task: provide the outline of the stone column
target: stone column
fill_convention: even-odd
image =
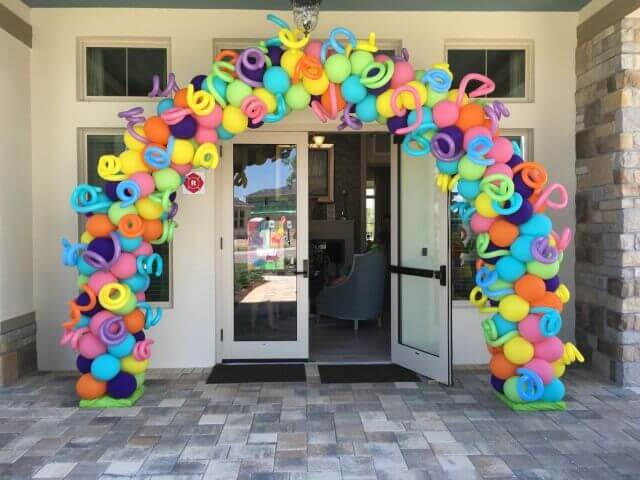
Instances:
[[[579,41],[576,53],[577,90],[576,95],[576,165],[577,184],[576,205],[576,338],[579,348],[591,362],[591,367],[619,385],[640,384],[640,19],[627,17],[620,20],[584,41]]]

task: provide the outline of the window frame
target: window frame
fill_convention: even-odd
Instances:
[[[524,97],[509,97],[505,98],[493,97],[488,97],[488,100],[493,101],[497,100],[503,103],[532,103],[535,101],[534,92],[534,41],[530,39],[445,39],[444,44],[444,58],[447,63],[449,50],[524,50],[525,54],[525,93]]]
[[[121,102],[156,102],[156,98],[145,96],[96,96],[87,94],[87,48],[92,47],[117,48],[162,48],[166,49],[167,76],[172,70],[172,54],[171,37],[130,37],[108,36],[82,36],[76,38],[76,79],[77,101]],[[151,79],[150,78],[149,91],[152,89]]]
[[[93,135],[102,135],[107,136],[122,135],[126,129],[122,128],[98,127],[79,127],[77,130],[77,149],[78,153],[77,160],[77,176],[78,184],[88,182],[88,159],[87,155],[88,151],[87,146],[88,136]],[[169,254],[169,276],[168,280],[169,294],[169,301],[149,302],[151,305],[161,307],[165,309],[172,309],[174,300],[174,269],[173,260],[174,256],[173,247],[173,242],[169,242]],[[86,220],[85,215],[78,215],[78,239],[85,228]]]
[[[500,136],[521,136],[524,140],[524,147],[523,152],[525,161],[531,161],[534,154],[534,129],[530,128],[500,128]],[[469,299],[455,299],[453,295],[454,289],[454,278],[453,267],[451,270],[451,298],[452,308],[459,308],[476,309],[476,307],[467,300]],[[448,236],[451,240],[451,219],[450,217],[448,229],[449,228]]]

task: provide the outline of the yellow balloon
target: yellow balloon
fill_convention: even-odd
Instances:
[[[149,172],[150,168],[146,164],[143,159],[142,153],[138,151],[132,150],[126,150],[119,155],[121,170],[123,174],[130,175],[139,172]]]
[[[524,319],[528,315],[530,307],[528,302],[518,295],[514,294],[503,296],[498,305],[498,311],[502,317],[511,322],[518,322]]]
[[[222,125],[224,129],[233,134],[239,134],[246,130],[248,126],[248,118],[239,108],[232,105],[227,105],[223,111]]]
[[[180,165],[184,165],[189,163],[193,160],[194,152],[194,148],[193,144],[191,140],[179,139],[174,140],[173,150],[171,154],[171,162]]]
[[[269,91],[266,88],[261,87],[254,89],[253,94],[263,101],[265,104],[269,113],[272,113],[276,111],[277,105],[276,97]]]
[[[449,101],[455,102],[457,101],[458,91],[458,89],[454,89],[449,91],[447,97]],[[469,98],[467,94],[464,94],[462,98],[461,105],[462,106],[467,105],[469,102]]]
[[[80,242],[85,244],[89,244],[94,238],[89,232],[85,231],[84,231],[81,236],[80,238]]]
[[[134,358],[133,356],[129,355],[121,359],[121,370],[129,373],[135,375],[145,372],[149,364],[149,360],[147,359],[139,361]]]
[[[219,162],[219,153],[216,145],[212,143],[208,142],[199,146],[194,157],[193,163],[194,167],[198,167],[215,169]]]
[[[156,202],[152,200],[147,197],[138,200],[135,203],[136,208],[140,216],[144,219],[149,220],[153,220],[158,219],[162,216],[163,212],[162,204],[160,202]]]
[[[414,80],[407,83],[407,86],[414,88],[418,93],[420,100],[420,105],[424,105],[427,99],[427,90],[424,84],[418,81]],[[402,92],[400,95],[401,102],[404,107],[415,111],[416,107],[413,95],[408,92]]]
[[[508,361],[516,365],[524,365],[532,359],[534,355],[534,348],[532,344],[522,337],[518,336],[511,339],[504,344],[503,352]]]
[[[378,96],[376,100],[376,108],[378,112],[382,117],[387,118],[393,117],[395,114],[393,111],[391,104],[391,98],[395,89],[389,89]],[[397,108],[402,108],[401,95],[400,94],[396,100]]]
[[[492,200],[485,192],[481,192],[475,199],[475,205],[477,213],[485,217],[490,218],[494,218],[499,215],[493,208],[492,204]]]
[[[144,143],[138,140],[131,135],[127,130],[124,134],[123,138],[127,149],[136,151],[140,152],[144,149],[145,145]],[[134,131],[141,136],[145,138],[144,131],[142,124],[134,126]]]
[[[329,80],[326,74],[323,72],[322,76],[318,79],[315,80],[307,78],[303,78],[303,85],[307,92],[312,95],[322,95],[329,87]]]
[[[559,359],[551,363],[551,365],[553,369],[554,377],[558,378],[562,377],[564,375],[566,368],[566,366],[562,360],[563,359]]]
[[[288,74],[292,78],[297,64],[304,54],[302,50],[298,49],[288,49],[282,54],[281,59],[280,65]]]

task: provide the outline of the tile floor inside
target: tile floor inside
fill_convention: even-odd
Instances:
[[[434,382],[383,384],[320,385],[315,366],[309,363],[307,383],[220,385],[205,385],[208,370],[150,370],[145,396],[131,409],[94,410],[78,409],[74,391],[75,374],[41,373],[26,377],[16,386],[0,388],[0,478],[124,478],[293,479],[472,479],[481,478],[560,479],[640,479],[640,389],[621,388],[596,380],[589,371],[573,368],[567,379],[569,409],[563,412],[513,413],[491,395],[485,371],[456,371],[454,387],[444,387]]]

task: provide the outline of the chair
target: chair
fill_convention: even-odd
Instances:
[[[339,284],[325,287],[316,297],[316,310],[318,314],[336,319],[354,321],[354,330],[358,330],[358,321],[363,320],[378,320],[379,324],[384,304],[385,290],[385,259],[383,253],[377,250],[373,250],[363,254],[357,254],[353,256],[353,262],[351,270],[347,277]]]

